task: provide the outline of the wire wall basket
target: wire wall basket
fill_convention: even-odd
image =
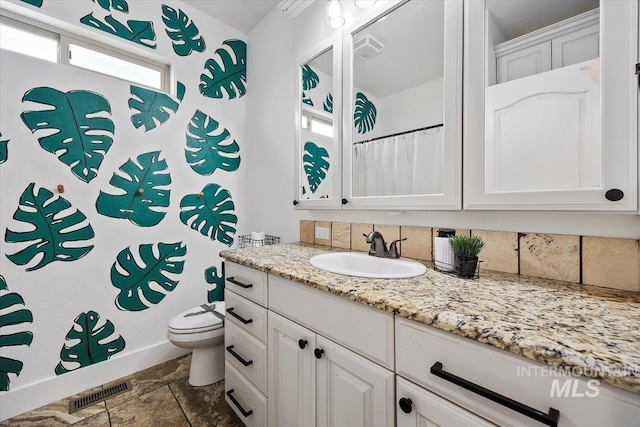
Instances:
[[[268,235],[265,235],[264,239],[255,240],[257,239],[251,239],[251,235],[241,235],[238,239],[238,248],[240,249],[252,247],[258,247],[268,245],[274,245],[280,243],[280,237]]]

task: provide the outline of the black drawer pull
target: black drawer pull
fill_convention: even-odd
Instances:
[[[233,317],[237,319],[244,324],[249,324],[253,322],[253,319],[245,319],[241,316],[236,313],[235,312],[233,307],[231,307],[227,309],[227,313],[231,315]]]
[[[408,414],[412,412],[412,400],[409,398],[400,398],[399,401],[399,405],[401,409],[404,413]]]
[[[245,284],[234,279],[234,277],[230,277],[226,279],[228,280],[228,281],[239,286],[243,288],[248,289],[253,287],[253,284]]]
[[[445,380],[497,403],[551,427],[557,427],[560,413],[557,409],[550,408],[548,414],[530,407],[504,396],[443,370],[443,366],[441,362],[436,362],[430,369],[431,373]]]
[[[238,354],[233,350],[234,346],[235,345],[231,345],[225,348],[231,354],[246,367],[250,365],[254,362],[251,360],[247,361]]]
[[[324,353],[324,350],[319,348],[317,348],[314,350],[314,354],[317,359],[321,359]]]
[[[226,394],[229,398],[240,411],[244,417],[248,417],[248,416],[252,415],[253,411],[252,410],[246,411],[235,398],[232,394],[234,391],[234,389],[231,389],[226,392]]]
[[[298,342],[299,347],[300,349],[304,349],[308,343],[308,341],[303,339],[299,339]]]

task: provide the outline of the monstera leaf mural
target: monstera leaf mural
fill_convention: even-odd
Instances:
[[[54,108],[32,111],[26,111],[21,114],[22,120],[32,133],[41,130],[53,131],[39,138],[39,143],[43,149],[58,156],[59,160],[70,167],[73,174],[83,181],[88,183],[96,176],[104,157],[111,147],[115,128],[112,120],[108,117],[111,113],[110,103],[101,95],[93,92],[81,90],[74,90],[65,93],[49,87],[37,87],[27,92],[21,100],[36,102]]]
[[[43,3],[43,0],[21,0],[21,1],[37,7],[41,7]]]
[[[4,277],[0,275],[0,310],[2,310],[2,314],[0,314],[0,328],[12,325],[18,325],[26,323],[32,323],[33,319],[31,311],[19,307],[25,305],[23,298],[18,293],[9,293],[7,285]],[[6,357],[0,356],[0,391],[9,391],[10,380],[8,374],[13,374],[19,377],[24,364],[20,361]],[[29,331],[19,331],[6,334],[0,334],[0,348],[4,347],[25,345],[30,346],[33,339],[33,334]]]
[[[333,113],[333,97],[331,93],[329,93],[326,98],[326,99],[323,103],[323,110],[331,114]]]
[[[197,109],[187,128],[185,156],[188,163],[194,171],[201,175],[211,175],[218,168],[230,172],[238,169],[240,162],[239,147],[236,141],[231,138],[228,129],[223,129],[216,133],[220,123]]]
[[[180,215],[180,220],[185,224],[198,231],[203,235],[208,237],[212,240],[217,240],[228,246],[233,245],[234,239],[233,237],[236,231],[237,217],[234,212],[235,207],[230,194],[228,190],[224,189],[217,184],[214,183],[206,185],[201,194],[190,194],[182,198],[180,205],[181,210]]]
[[[59,375],[84,367],[108,360],[112,356],[125,348],[125,341],[121,336],[113,337],[115,330],[113,323],[108,320],[99,325],[100,315],[92,310],[78,315],[75,320],[75,323],[66,335],[66,342],[61,349],[60,356],[61,360],[55,368],[55,373]]]
[[[13,218],[18,221],[34,227],[28,231],[13,231],[7,228],[4,239],[8,243],[21,243],[30,242],[28,246],[16,253],[5,256],[16,265],[26,265],[39,255],[42,255],[37,264],[26,269],[27,272],[39,269],[54,261],[61,261],[66,262],[78,260],[92,250],[93,245],[81,247],[80,243],[94,238],[94,232],[85,215],[78,210],[73,210],[71,204],[64,198],[54,196],[52,192],[44,188],[40,188],[36,195],[35,184],[31,183],[20,196],[20,205],[14,214]]]
[[[302,103],[303,103],[310,106],[314,106],[314,104],[311,98],[307,97],[308,96],[304,93],[306,92],[302,92]]]
[[[203,37],[199,34],[199,30],[193,21],[180,9],[176,10],[166,5],[162,5],[162,9],[163,15],[162,19],[166,26],[166,32],[170,39],[173,40],[172,44],[174,52],[180,56],[189,56],[193,51],[200,52],[204,52],[206,45]]]
[[[120,12],[127,13],[129,12],[127,0],[91,0],[95,3],[98,3],[103,9],[109,11],[112,9]]]
[[[2,139],[2,134],[0,131],[0,164],[6,162],[8,158],[8,145],[9,139]]]
[[[363,93],[359,92],[356,95],[354,118],[354,125],[356,128],[358,133],[363,134],[373,130],[376,121],[377,111],[375,106]]]
[[[130,90],[132,97],[128,100],[129,109],[139,111],[131,116],[131,122],[137,130],[143,125],[145,132],[153,129],[169,120],[170,116],[170,112],[176,113],[185,94],[185,86],[180,82],[177,83],[177,101],[167,94],[149,89],[131,85]]]
[[[136,162],[130,159],[119,168],[120,174],[114,173],[109,183],[124,192],[124,194],[109,194],[101,191],[96,202],[96,208],[99,213],[109,217],[126,219],[139,226],[148,227],[156,225],[165,217],[170,200],[170,190],[168,186],[172,183],[165,159],[159,160],[160,151],[156,151],[142,154],[136,158]]]
[[[157,245],[147,244],[140,245],[138,249],[140,262],[135,259],[129,247],[119,253],[116,260],[111,269],[111,281],[114,287],[121,289],[115,301],[116,306],[121,310],[134,311],[141,311],[161,302],[167,294],[175,289],[179,282],[168,276],[181,274],[184,266],[184,258],[188,249],[180,242],[175,243],[158,243]]]
[[[244,41],[232,39],[233,40],[226,40],[222,43],[234,53],[235,61],[230,55],[229,50],[223,47],[216,50],[215,52],[219,57],[221,62],[218,62],[214,59],[208,59],[205,64],[205,72],[209,71],[212,75],[201,74],[201,83],[199,87],[202,95],[213,98],[223,98],[225,91],[230,99],[246,95],[246,44]]]
[[[156,49],[156,44],[152,42],[156,41],[156,36],[152,21],[127,20],[126,26],[111,15],[107,15],[104,22],[93,16],[93,12],[80,19],[80,22],[86,25],[141,45],[151,49]]]
[[[302,68],[302,90],[310,90],[318,86],[320,80],[318,76],[309,65],[304,65]]]
[[[326,178],[326,174],[330,166],[329,159],[329,155],[326,149],[318,146],[314,143],[310,141],[307,141],[304,146],[303,161],[303,167],[308,180],[311,192],[315,193],[322,181]]]
[[[216,285],[214,289],[208,291],[208,302],[211,303],[215,301],[224,301],[224,288],[225,278],[224,263],[222,263],[221,275],[218,275],[218,271],[217,267],[213,266],[206,269],[204,273],[205,279],[207,283]]]

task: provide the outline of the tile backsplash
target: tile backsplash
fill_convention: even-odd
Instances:
[[[511,273],[639,292],[640,288],[640,244],[638,239],[611,238],[554,234],[524,233],[483,230],[456,229],[456,235],[477,235],[482,237],[486,244],[480,255],[482,269]],[[387,243],[400,238],[408,238],[399,245],[402,256],[432,262],[433,252],[433,238],[439,227],[401,226],[370,224],[332,222],[318,222],[303,220],[300,223],[300,241],[351,250],[368,251],[369,247],[363,235],[375,230],[382,232]],[[315,239],[315,227],[329,227],[331,239]]]

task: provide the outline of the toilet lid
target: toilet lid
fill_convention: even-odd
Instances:
[[[216,329],[223,326],[222,319],[209,310],[215,306],[214,310],[224,316],[225,312],[225,305],[224,301],[216,301],[212,303],[203,305],[210,307],[211,308],[207,310],[201,306],[198,306],[185,311],[174,317],[169,323],[168,327],[174,330],[178,330],[211,329]]]

